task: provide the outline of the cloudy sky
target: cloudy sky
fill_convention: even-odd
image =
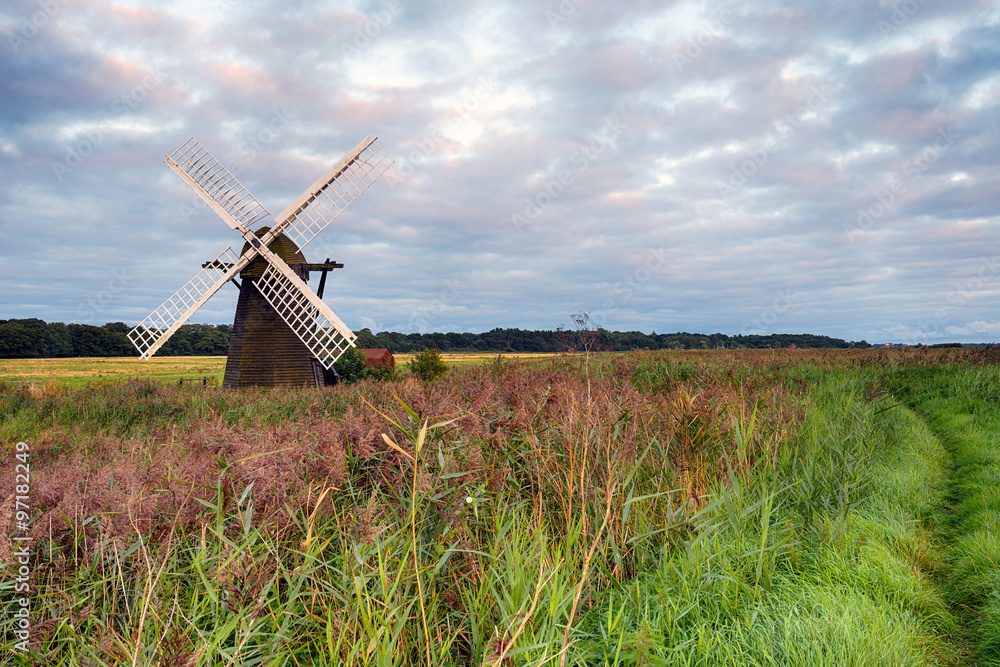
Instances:
[[[372,134],[397,163],[304,251],[311,262],[331,258],[347,265],[329,278],[324,301],[351,327],[401,331],[483,331],[498,327],[553,329],[581,311],[609,330],[721,333],[809,332],[872,342],[1000,341],[1000,6],[998,0],[674,0],[449,0],[376,0],[369,2],[7,0],[0,7],[0,315],[79,323],[138,322],[226,247],[242,241],[209,210],[191,205],[193,194],[161,161],[193,134],[275,215],[364,136]],[[231,324],[237,289],[224,287],[191,321]]]

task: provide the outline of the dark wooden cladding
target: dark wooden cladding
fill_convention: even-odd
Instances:
[[[316,386],[310,352],[306,347],[253,285],[253,281],[244,280],[240,293],[233,328],[223,385],[229,387]]]
[[[227,387],[322,386],[318,380],[311,353],[254,285],[268,264],[265,259],[259,257],[240,273],[242,280],[223,383]],[[280,257],[300,276],[307,280],[306,262],[298,248],[283,234],[270,243],[269,249]],[[266,227],[255,232],[259,236],[266,232]]]

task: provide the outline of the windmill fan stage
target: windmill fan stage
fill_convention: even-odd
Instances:
[[[372,137],[366,137],[268,224],[253,231],[249,227],[266,219],[270,212],[194,137],[165,158],[165,162],[226,224],[242,236],[245,244],[239,255],[230,247],[205,264],[200,272],[127,334],[146,361],[203,305],[230,280],[240,289],[223,386],[323,386],[334,375],[333,364],[355,342],[356,336],[321,299],[328,271],[344,266],[336,263],[309,264],[301,250],[394,163]],[[306,285],[311,270],[322,273],[318,295]]]

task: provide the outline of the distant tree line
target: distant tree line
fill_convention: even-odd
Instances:
[[[46,323],[38,318],[0,320],[0,358],[112,357],[138,356],[138,352],[126,336],[132,327],[122,322],[114,322],[99,326],[80,324]],[[167,356],[186,356],[199,355],[210,356],[227,355],[232,327],[224,325],[190,324],[182,326],[156,354]]]
[[[586,349],[619,351],[638,349],[706,349],[729,348],[786,348],[792,345],[802,348],[866,348],[870,346],[866,341],[850,342],[841,339],[811,334],[785,334],[728,336],[719,332],[711,335],[685,332],[668,334],[630,332],[557,330],[553,331],[538,331],[497,328],[485,333],[446,333],[408,334],[389,332],[374,334],[366,328],[358,332],[357,346],[364,348],[386,348],[395,353],[419,352],[425,348],[436,348],[444,352],[467,351],[496,352],[555,352]]]
[[[556,330],[540,331],[497,328],[485,333],[412,333],[381,332],[375,335],[368,329],[359,330],[357,346],[361,348],[386,348],[395,353],[415,353],[431,347],[444,352],[476,351],[481,352],[556,352],[574,350],[693,349],[738,348],[786,348],[792,345],[802,348],[860,348],[871,347],[866,341],[854,342],[812,334],[786,334],[731,336],[719,333],[709,335],[685,332],[668,334],[629,332]],[[111,357],[139,356],[126,335],[132,327],[118,321],[99,326],[78,324],[49,323],[33,318],[0,320],[0,358]],[[219,356],[228,354],[231,325],[188,324],[181,327],[156,354],[164,356]]]

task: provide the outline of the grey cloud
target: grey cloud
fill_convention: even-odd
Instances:
[[[233,1],[193,14],[158,8],[131,10],[78,2],[71,33],[57,21],[0,69],[0,169],[11,176],[0,187],[0,233],[16,234],[24,253],[1,258],[13,274],[53,276],[18,288],[9,276],[1,285],[19,297],[1,314],[78,322],[79,306],[105,291],[112,271],[125,268],[135,279],[96,314],[103,320],[138,320],[192,275],[203,260],[239,239],[207,210],[186,218],[178,212],[193,196],[160,162],[192,133],[217,154],[274,213],[366,134],[374,134],[399,163],[305,251],[309,258],[332,256],[348,265],[328,288],[328,302],[352,327],[367,322],[404,330],[422,316],[431,329],[486,330],[495,326],[554,327],[576,310],[604,311],[611,329],[739,331],[783,294],[795,293],[795,306],[783,309],[772,328],[872,338],[914,329],[978,261],[997,229],[998,41],[986,2],[925,3],[888,35],[878,22],[893,18],[888,3],[750,2],[681,69],[675,60],[728,2],[401,2],[386,22],[388,2],[373,0],[348,11],[343,6]],[[988,332],[994,308],[986,292],[967,303],[951,323],[968,338]],[[88,126],[113,121],[82,163],[59,181],[51,166],[85,138]],[[111,110],[113,99],[130,90],[154,62],[164,78],[125,116]],[[897,181],[906,186],[873,222],[849,235],[860,209],[878,210],[879,196]],[[234,295],[221,293],[196,317],[203,321],[229,322]],[[913,173],[912,167],[949,125],[962,136]],[[596,155],[584,156],[610,117],[624,129]],[[662,247],[666,260],[647,278],[637,281],[649,252]],[[539,213],[520,231],[510,219],[532,205]],[[680,31],[668,23],[683,14],[697,19]],[[735,193],[720,193],[719,184],[743,177]],[[820,89],[826,101],[804,108]],[[475,96],[486,76],[490,90]]]

